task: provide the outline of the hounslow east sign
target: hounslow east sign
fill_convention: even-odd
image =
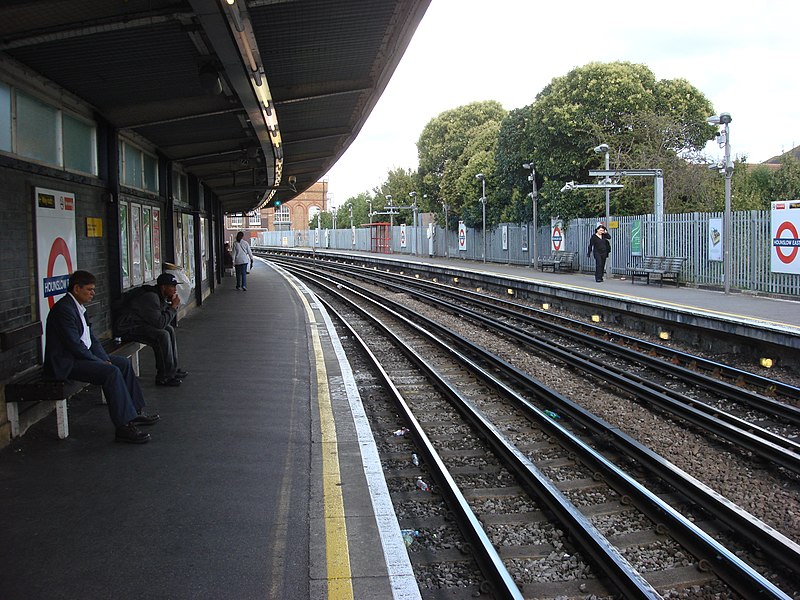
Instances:
[[[772,202],[771,213],[771,271],[777,273],[785,273],[800,274],[800,199],[796,200]]]
[[[76,203],[75,194],[41,188],[35,188],[37,236],[38,274],[39,290],[38,300],[41,322],[45,323],[50,310],[58,299],[66,292],[70,274],[77,268],[76,259],[76,221],[75,217]]]

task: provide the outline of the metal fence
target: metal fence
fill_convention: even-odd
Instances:
[[[642,256],[657,255],[659,233],[663,232],[663,255],[687,258],[680,280],[691,285],[723,288],[724,284],[723,261],[711,259],[709,245],[709,220],[722,218],[722,213],[665,214],[663,223],[658,223],[653,215],[611,217],[611,224],[617,223],[618,227],[610,229],[612,252],[607,267],[613,275],[624,276],[628,271],[628,265],[638,263]],[[786,296],[800,296],[800,275],[770,272],[771,236],[769,211],[732,212],[731,222],[732,234],[730,288]],[[477,261],[484,261],[484,236],[481,229],[467,228],[463,245],[459,247],[458,231],[435,227],[432,239],[428,237],[428,228],[405,226],[405,236],[401,236],[401,226],[393,226],[391,234],[391,254],[414,256],[435,256]],[[370,252],[371,236],[367,228],[349,229],[264,232],[257,243],[266,246],[324,248]],[[533,260],[530,225],[505,223],[485,232],[485,262],[530,266]],[[594,272],[594,262],[586,253],[589,240],[597,223],[597,219],[577,219],[564,224],[561,249],[577,252],[580,271]],[[536,235],[537,256],[551,254],[551,227],[540,227]],[[641,257],[632,252],[634,225],[637,221],[641,232]]]

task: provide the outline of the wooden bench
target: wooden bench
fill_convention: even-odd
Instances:
[[[673,283],[678,287],[680,274],[687,257],[644,256],[641,265],[628,265],[628,269],[633,285],[637,278],[645,280],[649,286],[650,280],[657,281],[662,288],[664,282]]]
[[[568,251],[556,251],[548,256],[538,257],[538,265],[541,271],[544,272],[549,269],[553,272],[574,272],[576,252]]]
[[[11,438],[21,436],[19,403],[50,402],[54,403],[57,421],[58,437],[63,439],[69,436],[67,401],[90,385],[86,382],[49,380],[45,377],[42,365],[36,365],[13,378],[5,384],[5,394],[8,419],[11,427]],[[40,321],[14,330],[0,334],[3,351],[25,342],[42,337],[42,325]],[[102,344],[107,353],[126,357],[130,359],[135,373],[139,375],[139,351],[146,346],[138,342],[130,342],[124,343],[109,339]]]

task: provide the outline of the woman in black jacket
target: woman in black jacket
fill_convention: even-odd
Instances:
[[[605,226],[599,225],[590,239],[587,254],[590,258],[594,254],[596,264],[595,273],[595,278],[596,282],[602,282],[604,274],[606,261],[611,251],[610,236],[607,231]]]

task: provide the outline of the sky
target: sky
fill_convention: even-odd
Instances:
[[[730,131],[731,153],[738,158],[745,154],[749,162],[762,162],[800,144],[800,77],[797,73],[800,46],[796,40],[800,11],[798,0],[763,0],[759,2],[691,2],[686,0],[658,3],[626,0],[605,2],[578,0],[432,0],[388,86],[356,139],[326,176],[333,206],[339,206],[351,197],[382,185],[390,169],[418,167],[416,143],[427,122],[447,110],[477,101],[496,100],[508,110],[527,106],[551,80],[590,62],[625,61],[646,64],[658,79],[685,78],[710,100],[716,113],[727,112],[732,116]],[[705,149],[713,159],[722,159],[723,151],[712,141]]]

